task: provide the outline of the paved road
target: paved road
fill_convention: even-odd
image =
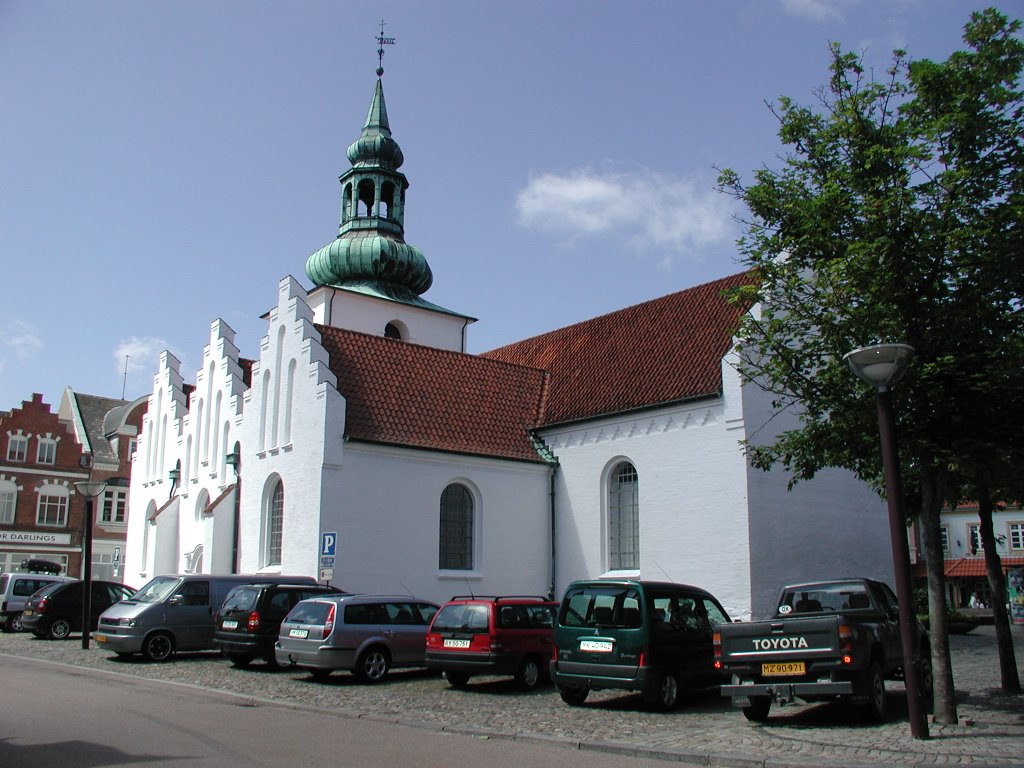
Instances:
[[[0,664],[5,693],[0,699],[0,766],[7,768],[97,768],[105,766],[148,768],[152,765],[197,768],[284,768],[294,766],[351,766],[383,768],[514,768],[525,763],[540,768],[656,768],[665,763],[612,752],[568,750],[561,745],[472,738],[448,733],[290,708],[282,704],[258,704],[245,697],[134,677],[112,679],[112,672],[60,666],[37,660],[17,661],[5,657]],[[43,690],[46,695],[18,697],[9,691]]]
[[[336,674],[323,684],[298,671],[271,672],[257,663],[247,670],[236,670],[216,653],[183,654],[170,663],[152,665],[135,658],[126,661],[94,647],[85,652],[75,640],[64,642],[40,641],[28,635],[0,635],[0,675],[20,657],[118,672],[106,686],[112,695],[141,677],[239,694],[254,704],[273,702],[343,719],[401,724],[429,732],[464,733],[493,740],[548,741],[578,749],[606,745],[635,754],[706,765],[759,766],[961,765],[1024,766],[1024,698],[1001,695],[992,627],[979,627],[970,634],[951,638],[961,720],[956,726],[931,726],[932,740],[916,741],[910,738],[901,686],[893,684],[890,718],[878,726],[850,722],[845,708],[832,704],[774,709],[772,718],[764,725],[751,724],[714,692],[692,695],[679,710],[666,714],[644,710],[636,696],[604,692],[592,694],[584,708],[566,707],[551,687],[527,694],[517,691],[509,679],[483,678],[461,691],[449,688],[441,678],[419,671],[393,673],[382,686],[361,685],[349,674]],[[1018,666],[1024,679],[1024,628],[1015,627]],[[11,689],[5,685],[3,700]]]

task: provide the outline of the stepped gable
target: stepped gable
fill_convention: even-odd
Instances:
[[[539,417],[547,379],[542,370],[317,324],[330,360],[330,368],[337,378],[337,389],[346,399],[346,436],[352,440],[539,463],[545,462],[529,434]]]
[[[743,272],[483,353],[482,357],[548,370],[550,376],[549,393],[539,426],[549,426],[719,395],[722,389],[721,361],[732,345],[734,332],[745,307],[729,304],[721,295],[725,290],[753,282],[750,273]]]

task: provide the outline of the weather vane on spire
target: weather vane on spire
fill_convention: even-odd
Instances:
[[[377,52],[378,53],[379,65],[376,71],[377,76],[382,77],[384,70],[382,64],[385,45],[395,45],[395,37],[385,37],[384,34],[385,21],[383,19],[380,23],[380,34],[376,38],[379,46]]]

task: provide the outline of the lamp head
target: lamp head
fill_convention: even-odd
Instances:
[[[880,344],[858,348],[848,353],[843,357],[857,376],[880,391],[884,391],[897,382],[905,372],[908,364],[915,351],[911,346],[904,344]]]
[[[93,499],[103,494],[108,484],[103,481],[80,481],[74,483],[77,491],[85,497],[89,499]]]

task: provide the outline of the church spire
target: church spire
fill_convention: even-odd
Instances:
[[[378,294],[405,303],[420,303],[419,295],[428,290],[432,282],[431,270],[422,252],[404,241],[405,192],[410,183],[399,170],[404,160],[401,148],[391,135],[382,83],[383,67],[378,65],[375,89],[360,136],[349,146],[346,155],[352,167],[339,177],[342,188],[341,222],[337,239],[310,255],[306,263],[306,274],[316,285],[328,285]],[[394,38],[384,38],[382,20],[381,33],[377,38],[379,63],[383,56],[383,45],[394,44]]]

